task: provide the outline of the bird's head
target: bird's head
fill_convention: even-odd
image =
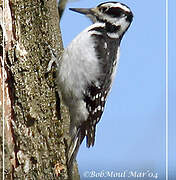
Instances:
[[[93,8],[70,8],[70,10],[86,15],[89,19],[90,18],[93,23],[100,22],[106,23],[114,26],[118,29],[120,34],[123,34],[127,30],[131,23],[133,19],[133,14],[129,7],[124,4],[118,2],[110,1],[109,2],[105,2],[98,5],[97,7]]]

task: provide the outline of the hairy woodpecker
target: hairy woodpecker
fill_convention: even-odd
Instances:
[[[63,100],[69,109],[70,115],[70,128],[71,142],[68,155],[69,163],[72,163],[76,156],[80,145],[86,136],[86,141],[87,147],[93,146],[95,141],[95,135],[96,125],[99,121],[102,115],[107,97],[108,94],[111,88],[119,58],[119,48],[122,37],[129,27],[133,19],[133,15],[129,7],[124,4],[117,2],[109,2],[100,3],[96,8],[70,8],[70,10],[84,14],[92,20],[93,24],[80,33],[69,45],[64,51],[63,55],[60,61],[56,62],[58,66],[57,71],[57,79],[58,85],[61,91]]]

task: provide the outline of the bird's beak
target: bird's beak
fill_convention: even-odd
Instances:
[[[69,8],[70,10],[83,14],[88,15],[93,13],[93,8]]]

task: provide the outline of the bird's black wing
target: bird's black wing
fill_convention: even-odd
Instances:
[[[95,137],[96,124],[98,123],[102,115],[104,108],[107,96],[111,86],[112,80],[111,76],[113,72],[113,68],[116,64],[117,50],[119,43],[120,43],[118,39],[113,39],[109,38],[104,28],[102,27],[97,27],[91,30],[91,31],[96,33],[92,34],[92,38],[94,39],[95,45],[94,47],[96,52],[97,57],[99,60],[100,67],[101,69],[100,71],[101,73],[97,80],[97,82],[92,82],[87,88],[87,90],[84,95],[87,107],[89,114],[88,120],[82,125],[84,126],[83,131],[85,130],[85,134],[87,138],[87,146],[89,147],[94,145]]]

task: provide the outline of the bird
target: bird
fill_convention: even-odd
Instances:
[[[106,100],[109,93],[110,92],[118,64],[120,52],[120,44],[123,36],[131,24],[133,19],[133,14],[130,8],[126,5],[122,3],[113,1],[107,1],[109,2],[104,2],[93,8],[71,8],[69,9],[75,12],[80,13],[86,16],[91,20],[92,24],[76,36],[65,49],[62,56],[58,62],[57,60],[57,66],[56,81],[61,92],[63,101],[68,108],[70,116],[70,129],[69,129],[71,141],[68,152],[68,162],[69,166],[72,166],[73,162],[76,158],[80,145],[86,136],[86,143],[87,147],[94,146],[96,126],[100,120],[105,107]]]

